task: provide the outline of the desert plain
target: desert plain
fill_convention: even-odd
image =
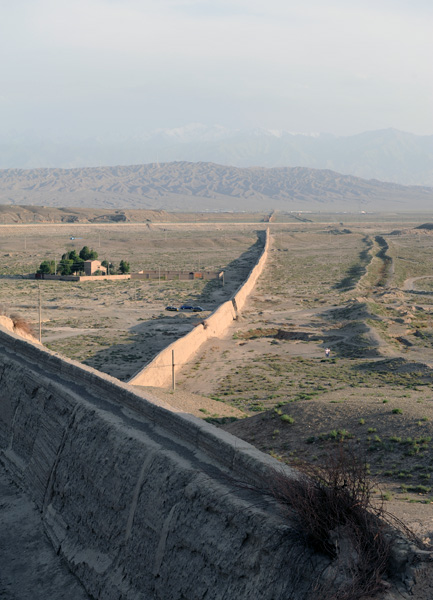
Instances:
[[[284,463],[295,464],[304,461],[319,463],[340,445],[349,445],[365,458],[377,487],[377,498],[425,539],[433,538],[433,459],[432,452],[433,427],[433,214],[278,214],[267,224],[265,214],[230,214],[204,218],[191,214],[171,222],[99,224],[36,224],[0,226],[0,303],[3,313],[24,316],[38,334],[40,297],[42,343],[50,349],[126,381],[172,341],[186,333],[232,294],[242,284],[260,254],[262,233],[269,224],[272,241],[266,268],[241,315],[223,339],[211,339],[178,375],[175,389],[149,389],[177,408],[196,415],[245,439]],[[144,269],[225,270],[224,285],[218,280],[167,281],[162,277],[152,281],[36,281],[27,277],[44,260],[59,259],[65,251],[86,245],[96,250],[101,258],[118,265],[121,259],[130,262],[132,272]],[[187,301],[202,307],[204,312],[166,312],[166,305],[180,306]]]

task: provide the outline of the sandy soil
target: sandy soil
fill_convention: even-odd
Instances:
[[[166,403],[170,405],[173,409],[188,413],[198,417],[210,420],[216,419],[233,418],[239,419],[245,416],[243,412],[229,405],[195,393],[191,393],[180,389],[172,390],[154,387],[150,387],[134,386],[155,396]]]
[[[432,279],[433,275],[430,276],[412,277],[404,281],[403,286],[402,286],[404,290],[414,290],[415,288],[414,284],[417,281],[428,279]]]

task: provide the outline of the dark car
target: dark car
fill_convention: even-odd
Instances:
[[[205,309],[199,306],[195,306],[190,309],[194,312],[201,312],[205,311]]]
[[[193,310],[194,308],[195,307],[191,304],[183,304],[180,308],[180,310]]]
[[[170,306],[170,305],[166,307],[165,310],[170,311],[176,311],[176,312],[180,310],[176,307],[174,306]]]

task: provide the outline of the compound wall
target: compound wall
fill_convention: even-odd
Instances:
[[[222,337],[236,318],[243,308],[247,298],[256,284],[258,278],[263,271],[269,250],[269,230],[267,228],[263,250],[259,259],[246,280],[231,299],[220,306],[205,320],[191,331],[171,344],[163,350],[146,366],[129,380],[129,384],[143,386],[167,387],[171,384],[173,377],[173,357],[174,359],[174,372],[179,371],[197,352],[203,343],[213,337]]]
[[[95,282],[100,281],[110,280],[114,281],[123,280],[127,280],[131,279],[131,274],[119,275],[92,275],[76,276],[72,275],[68,276],[62,276],[56,275],[42,274],[42,277],[36,277],[36,279],[43,280],[50,280],[71,281],[78,282],[91,281]]]
[[[235,309],[238,313],[242,311],[248,296],[255,286],[259,277],[263,271],[268,256],[270,240],[270,236],[269,229],[266,230],[266,236],[263,251],[257,263],[244,283],[235,294],[233,297],[233,301]]]
[[[176,271],[149,270],[131,274],[131,280],[147,280],[151,279],[153,280],[157,279],[170,280],[187,280],[202,279],[206,280],[219,279],[223,279],[223,272],[203,271],[192,272],[190,271]]]
[[[93,597],[103,600],[274,600],[305,597],[300,593],[308,581],[310,562],[303,567],[303,579],[294,581],[292,574],[299,550],[294,541],[288,521],[283,518],[274,504],[239,486],[238,482],[259,483],[270,468],[278,464],[246,443],[189,415],[173,413],[161,402],[143,395],[127,385],[0,330],[0,458],[13,478],[33,499],[40,511],[45,530],[54,547]],[[61,597],[61,590],[53,590],[52,597]]]

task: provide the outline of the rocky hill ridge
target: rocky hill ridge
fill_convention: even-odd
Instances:
[[[281,210],[422,210],[430,207],[433,199],[433,188],[414,186],[405,186],[340,174],[333,171],[294,167],[269,168],[261,167],[238,168],[209,163],[172,162],[172,163],[109,167],[96,167],[65,169],[8,169],[0,171],[0,204],[38,205],[56,207],[89,207],[105,209],[133,208],[138,209],[191,210],[263,210],[270,207]]]

